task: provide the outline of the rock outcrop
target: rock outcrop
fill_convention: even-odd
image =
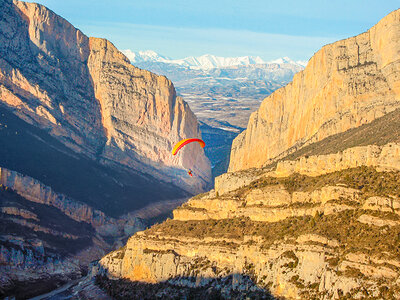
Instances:
[[[174,144],[181,139],[201,136],[197,120],[187,104],[176,94],[172,83],[163,76],[159,76],[132,66],[127,58],[107,40],[95,38],[89,38],[65,20],[41,5],[16,1],[4,1],[1,23],[0,95],[1,103],[25,121],[47,131],[68,147],[105,165],[112,165],[117,168],[126,167],[134,172],[145,173],[194,193],[203,191],[210,186],[211,178],[210,165],[201,147],[188,147],[175,160],[170,153]],[[189,179],[184,171],[190,167],[198,176]]]
[[[400,144],[394,143],[390,143],[383,146],[372,145],[350,148],[338,153],[326,155],[319,155],[304,157],[294,161],[286,161],[286,160],[278,162],[275,172],[276,176],[287,176],[294,173],[298,173],[311,176],[315,176],[335,171],[343,170],[349,168],[354,168],[360,166],[373,166],[381,170],[392,171],[400,171]]]
[[[322,140],[327,137],[370,122],[400,107],[400,79],[399,64],[400,10],[396,10],[388,15],[368,31],[357,36],[342,40],[325,46],[310,59],[306,68],[295,75],[292,82],[265,98],[258,110],[251,115],[247,129],[238,136],[232,144],[229,171],[236,171],[253,167],[261,167],[275,158],[283,154],[292,152],[310,143]]]
[[[17,290],[17,295],[22,297],[27,296],[36,295],[31,291],[36,289],[30,286],[31,292],[28,286],[32,283],[40,281],[48,281],[48,288],[56,288],[58,283],[67,281],[78,278],[82,275],[81,269],[77,260],[72,258],[65,259],[58,255],[50,252],[43,246],[43,241],[38,239],[26,240],[9,235],[0,237],[0,272],[1,276],[0,283],[0,296],[7,295],[7,290]],[[26,282],[25,287],[23,282]]]
[[[0,168],[0,185],[10,188],[26,199],[30,201],[55,207],[71,218],[79,222],[83,221],[94,226],[100,226],[105,224],[110,218],[106,216],[103,212],[96,210],[85,204],[76,202],[61,194],[56,193],[48,186],[46,186],[37,180],[28,176],[25,176],[17,172],[9,170],[4,168]],[[11,214],[11,212],[9,208],[5,213]],[[27,213],[25,217],[32,218]]]
[[[278,162],[274,170],[270,169],[254,169],[245,171],[226,173],[215,178],[215,193],[221,195],[235,190],[247,185],[256,180],[266,176],[281,177],[289,176],[295,173],[311,176],[317,176],[332,172],[363,166],[373,166],[379,170],[392,171],[400,171],[400,144],[396,143],[389,143],[382,146],[374,145],[353,147],[337,153],[322,155],[303,156],[295,160],[282,160]]]
[[[209,163],[202,149],[193,145],[176,158],[170,154],[175,143],[182,139],[190,137],[200,137],[200,131],[196,117],[190,109],[187,103],[177,96],[171,81],[163,76],[158,76],[145,70],[139,69],[130,64],[126,57],[120,52],[107,40],[95,38],[89,38],[90,52],[88,59],[88,67],[93,82],[96,99],[98,99],[101,107],[103,125],[106,131],[107,140],[103,153],[104,157],[117,163],[125,164],[134,169],[138,169],[166,181],[172,181],[192,192],[200,192],[207,187],[211,179]],[[193,180],[180,170],[182,167],[193,170],[196,175]]]

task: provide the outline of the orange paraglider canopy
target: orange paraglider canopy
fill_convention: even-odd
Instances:
[[[178,142],[174,147],[171,154],[176,155],[181,148],[190,143],[194,142],[198,142],[203,149],[205,146],[205,142],[203,140],[196,138],[188,138],[190,139],[185,139]]]

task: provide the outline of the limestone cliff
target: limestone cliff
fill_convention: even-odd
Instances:
[[[399,70],[400,62],[399,58],[400,40],[400,9],[389,14],[368,31],[359,35],[324,46],[310,59],[306,68],[295,75],[292,82],[265,98],[258,110],[251,115],[247,128],[234,141],[232,146],[229,171],[235,171],[255,167],[260,167],[269,163],[272,159],[281,157],[302,147],[313,142],[319,141],[327,137],[370,122],[400,106],[400,74]]]
[[[56,287],[67,280],[81,276],[89,262],[122,245],[126,238],[147,225],[134,215],[139,208],[145,216],[149,203],[162,202],[151,217],[171,211],[171,205],[193,193],[207,189],[210,183],[210,165],[201,148],[193,146],[187,147],[174,160],[170,153],[174,144],[181,139],[189,137],[201,137],[197,120],[186,103],[176,95],[174,87],[168,79],[134,67],[109,41],[88,37],[65,20],[41,5],[7,0],[0,0],[0,276],[0,297],[13,295],[19,298],[29,298]],[[192,178],[187,175],[185,168],[191,168],[196,176]]]
[[[190,147],[174,160],[170,154],[173,145],[180,139],[201,136],[196,118],[186,103],[176,95],[174,87],[168,79],[134,67],[129,63],[128,59],[107,40],[88,37],[65,20],[41,5],[7,0],[2,6],[0,26],[1,37],[0,50],[0,103],[30,124],[45,130],[75,152],[82,154],[105,165],[111,165],[117,168],[126,167],[133,172],[145,173],[193,193],[202,191],[209,186],[211,179],[209,163],[202,150],[197,147]],[[188,179],[185,168],[191,168],[198,176]]]
[[[224,174],[215,178],[215,191],[219,196],[247,185],[256,180],[266,176],[282,177],[289,176],[295,173],[311,176],[317,176],[326,174],[332,172],[339,171],[362,166],[371,166],[382,171],[400,171],[400,143],[389,143],[382,146],[375,145],[351,147],[336,153],[321,155],[303,156],[295,160],[285,160],[279,161],[274,169],[256,169],[238,172]]]

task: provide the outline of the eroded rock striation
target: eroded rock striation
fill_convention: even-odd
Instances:
[[[277,163],[275,168],[255,169],[244,171],[226,173],[215,178],[215,193],[222,195],[247,185],[256,180],[266,176],[281,177],[289,176],[295,173],[311,176],[317,176],[332,172],[363,166],[373,166],[379,170],[392,171],[400,171],[400,143],[389,143],[381,146],[375,145],[352,147],[336,153],[320,155],[303,156],[295,160],[282,160]]]
[[[61,212],[70,218],[78,222],[84,222],[89,224],[101,234],[105,236],[110,235],[123,235],[119,231],[135,231],[135,228],[143,228],[145,224],[142,224],[141,220],[133,217],[123,217],[117,219],[107,216],[104,212],[95,209],[87,204],[76,201],[63,194],[57,193],[50,187],[33,178],[5,168],[0,168],[0,184],[2,187],[9,188],[29,201],[42,204],[56,208]],[[37,216],[31,212],[26,210],[10,207],[2,207],[2,212],[9,215],[18,215],[25,219],[33,219],[38,221]],[[128,229],[130,225],[134,229]]]
[[[229,169],[231,172],[254,167],[261,167],[277,157],[281,157],[302,147],[313,142],[319,141],[327,137],[370,122],[392,111],[400,106],[400,79],[399,64],[400,10],[396,10],[388,15],[368,31],[359,35],[324,46],[310,59],[306,68],[295,75],[292,82],[265,98],[258,110],[251,115],[247,128],[233,141]]]

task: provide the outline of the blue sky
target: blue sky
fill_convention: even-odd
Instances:
[[[229,0],[168,0],[70,0],[66,1],[54,0],[39,0],[38,2],[48,7],[65,18],[89,36],[103,37],[109,39],[120,49],[130,49],[134,51],[150,49],[173,58],[180,58],[205,54],[212,54],[220,56],[234,56],[257,55],[266,60],[287,56],[296,60],[307,60],[322,46],[331,42],[358,34],[367,30],[387,14],[400,7],[400,0],[387,0],[383,1],[375,0],[315,0],[291,1],[249,0],[243,1]]]

